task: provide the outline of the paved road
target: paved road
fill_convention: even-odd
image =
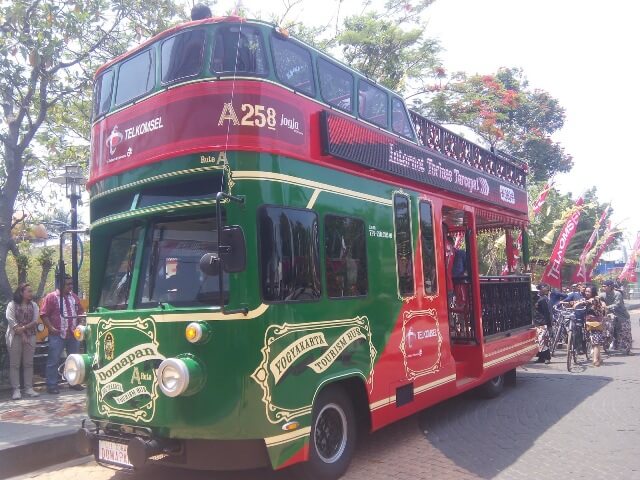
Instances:
[[[518,386],[508,389],[497,399],[486,401],[469,394],[450,400],[380,431],[363,440],[345,480],[420,479],[440,480],[485,479],[507,480],[548,478],[559,475],[566,479],[640,480],[640,348],[635,348],[635,357],[611,355],[600,368],[585,365],[579,366],[570,374],[566,371],[563,351],[550,366],[530,364],[518,370]],[[172,469],[152,470],[131,476],[109,470],[87,461],[79,465],[62,465],[31,475],[40,480],[172,480],[177,477],[192,480],[296,480],[291,474],[261,471],[227,474],[176,471]],[[640,345],[639,313],[633,313],[633,334]]]

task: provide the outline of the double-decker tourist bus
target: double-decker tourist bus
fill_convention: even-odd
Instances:
[[[78,432],[79,447],[102,463],[136,468],[152,462],[197,469],[284,468],[296,464],[298,478],[337,478],[346,471],[359,432],[372,431],[477,386],[494,396],[515,376],[515,369],[538,352],[532,322],[530,280],[525,276],[481,277],[478,235],[488,231],[513,235],[527,224],[526,166],[481,148],[408,110],[400,96],[270,24],[230,16],[185,23],[162,33],[100,68],[95,78],[90,181],[91,237],[90,306],[86,326],[78,327],[76,337],[86,340],[86,353],[67,357],[65,375],[70,384],[87,383],[89,417]]]

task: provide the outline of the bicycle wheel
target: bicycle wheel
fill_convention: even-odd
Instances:
[[[562,335],[562,331],[565,329],[564,325],[558,325],[556,329],[556,331],[550,350],[550,354],[552,358],[554,355],[555,350]]]
[[[567,369],[570,373],[571,371],[571,366],[574,354],[573,336],[573,332],[569,330],[568,334],[567,347]]]
[[[585,336],[585,340],[584,344],[586,361],[589,362],[590,360],[590,351],[592,348],[590,337],[590,333],[585,330],[584,329],[583,333]]]

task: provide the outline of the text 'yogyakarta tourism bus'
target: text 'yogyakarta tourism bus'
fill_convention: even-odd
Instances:
[[[91,293],[87,324],[75,333],[86,341],[87,353],[68,357],[64,373],[71,384],[87,382],[89,418],[78,433],[79,446],[103,463],[136,468],[152,462],[198,469],[283,468],[297,464],[299,478],[336,478],[344,473],[353,454],[357,431],[374,430],[477,386],[494,396],[537,351],[532,324],[530,282],[527,276],[480,277],[477,235],[484,231],[517,231],[527,224],[525,165],[489,152],[407,110],[402,98],[270,24],[228,16],[187,23],[165,32],[100,68],[96,74],[90,182],[91,212]]]

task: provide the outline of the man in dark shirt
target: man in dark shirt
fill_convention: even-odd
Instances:
[[[603,288],[604,292],[599,295],[606,305],[607,312],[615,316],[617,326],[615,336],[614,349],[619,348],[624,351],[628,356],[631,353],[632,337],[631,331],[630,316],[624,303],[623,295],[619,291],[615,290],[615,282],[612,280],[606,280],[603,284]]]

